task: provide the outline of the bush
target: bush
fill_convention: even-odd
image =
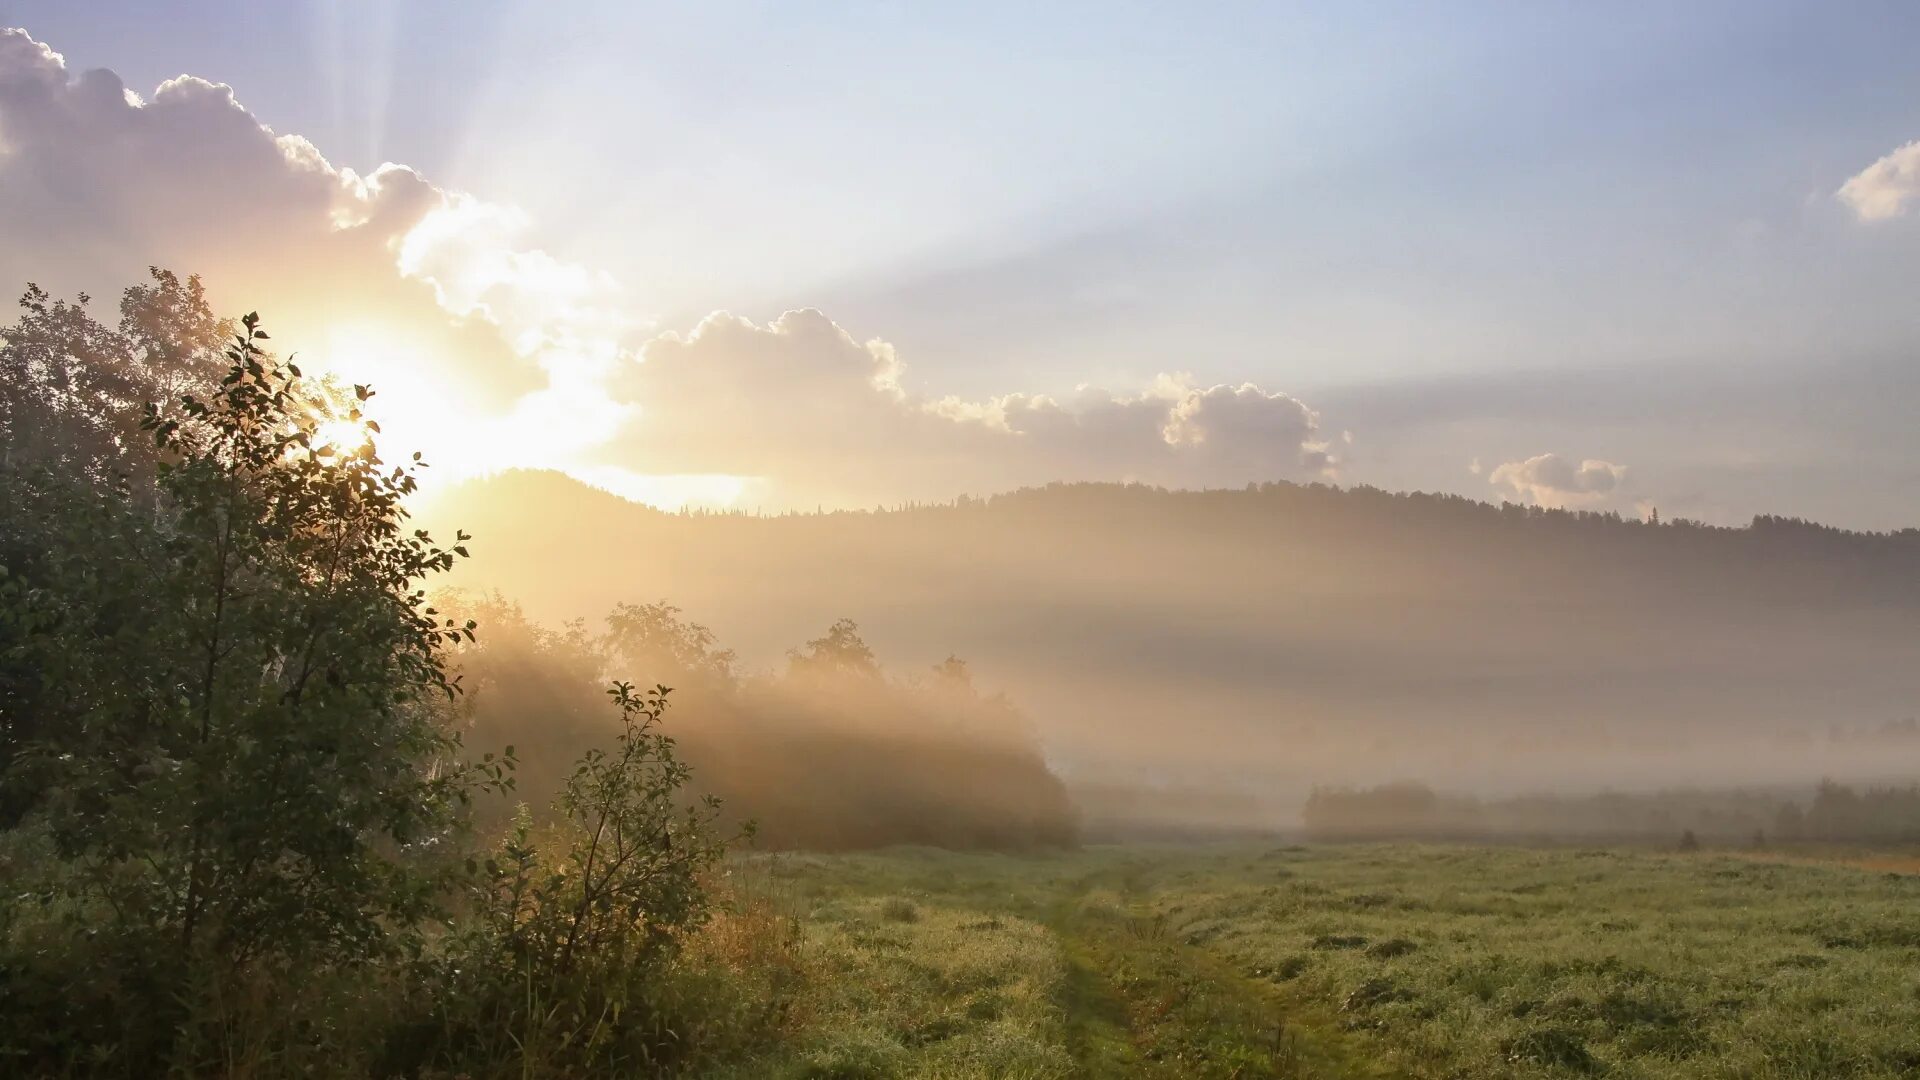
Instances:
[[[439,619],[414,584],[465,554],[403,527],[412,470],[385,468],[368,442],[349,451],[320,437],[330,424],[360,425],[364,386],[349,399],[265,354],[257,317],[248,315],[226,354],[230,370],[209,395],[185,395],[174,410],[148,407],[143,425],[157,450],[149,505],[132,499],[130,483],[39,471],[9,475],[8,486],[35,492],[31,530],[53,543],[0,598],[0,642],[9,663],[38,675],[15,754],[1,765],[19,823],[45,841],[48,858],[33,890],[8,892],[34,910],[8,919],[10,965],[58,979],[61,992],[3,1006],[8,1046],[77,1038],[38,1061],[47,1068],[74,1055],[177,1062],[197,1008],[283,975],[390,959],[417,948],[417,928],[433,912],[439,859],[456,838],[460,809],[477,780],[500,779],[500,768],[462,769],[440,711],[453,690],[440,656],[448,639],[472,631]]]
[[[1567,1028],[1552,1027],[1529,1031],[1506,1042],[1503,1047],[1508,1061],[1513,1064],[1527,1064],[1557,1067],[1580,1073],[1593,1073],[1601,1070],[1601,1062],[1593,1056],[1578,1032]]]
[[[652,1068],[681,1053],[657,997],[663,974],[686,933],[702,925],[711,909],[701,877],[726,851],[710,827],[719,807],[716,799],[682,807],[678,797],[690,774],[659,725],[669,693],[663,686],[642,695],[622,682],[609,691],[622,723],[613,750],[589,749],[560,791],[554,823],[537,832],[524,809],[493,855],[473,862],[467,915],[438,961],[432,1046],[418,1046],[433,1065],[474,1071],[493,1066],[547,1073],[586,1068],[623,1070]]]
[[[880,915],[885,921],[905,923],[917,923],[920,918],[919,908],[910,900],[900,897],[888,897],[880,906]]]
[[[668,603],[616,606],[599,634],[578,623],[557,631],[541,628],[505,599],[455,595],[444,599],[488,625],[488,636],[458,649],[456,664],[468,686],[473,742],[520,744],[518,790],[539,806],[557,788],[575,752],[607,738],[607,726],[593,699],[599,674],[610,667],[646,674],[676,687],[675,721],[684,756],[698,768],[695,788],[723,798],[731,814],[766,824],[756,841],[773,848],[853,849],[912,843],[958,848],[1027,849],[1072,845],[1076,839],[1075,813],[1061,779],[1049,769],[1030,724],[1005,697],[980,691],[965,664],[953,657],[916,678],[884,671],[851,622],[843,619],[793,655],[786,671],[762,676],[743,675],[712,633]]]
[[[265,353],[258,318],[247,315],[226,354],[226,377],[143,413],[150,455],[125,450],[127,397],[168,381],[116,382],[91,397],[58,387],[0,386],[0,702],[0,1053],[10,1075],[413,1075],[447,1068],[472,1075],[646,1072],[686,1054],[687,1010],[710,1000],[672,970],[681,944],[711,910],[703,878],[726,848],[711,828],[718,801],[683,802],[690,771],[659,726],[669,691],[614,684],[612,746],[590,745],[560,787],[553,815],[537,833],[525,814],[489,858],[470,857],[469,803],[478,791],[511,787],[512,750],[468,760],[451,725],[458,685],[444,663],[447,645],[474,640],[475,622],[450,620],[428,604],[420,583],[466,555],[463,533],[448,547],[405,525],[414,468],[383,465],[360,407],[373,391],[320,384]],[[0,366],[10,381],[98,374],[101,332],[76,307],[48,306],[36,292],[24,341],[7,331]],[[46,430],[86,434],[85,461],[34,441]],[[178,306],[190,316],[198,294],[174,284]]]

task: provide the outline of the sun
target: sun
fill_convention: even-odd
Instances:
[[[315,448],[326,447],[339,454],[350,454],[367,446],[373,437],[364,422],[343,418],[324,421],[317,426],[314,433]]]
[[[370,433],[362,423],[339,417],[324,424],[321,433],[338,451],[349,452],[364,447],[376,433],[381,450],[404,461],[417,451],[439,468],[429,476],[444,480],[485,458],[510,452],[516,444],[489,438],[477,410],[467,401],[460,388],[434,376],[432,359],[425,347],[409,340],[404,330],[369,322],[348,322],[330,327],[325,348],[319,351],[319,365],[342,384],[366,384],[373,395],[358,405],[379,428]]]

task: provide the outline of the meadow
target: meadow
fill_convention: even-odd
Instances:
[[[1920,1063],[1920,877],[1814,858],[1777,858],[1761,853],[1374,844],[1313,846],[1097,847],[1063,855],[1011,856],[900,849],[862,855],[750,855],[732,864],[732,887],[792,936],[779,951],[782,976],[759,990],[780,1031],[755,1054],[714,1069],[714,1075],[990,1077],[1130,1076],[1787,1078],[1915,1076]],[[743,964],[766,972],[772,952]]]
[[[258,316],[216,320],[197,281],[158,271],[124,295],[119,330],[30,288],[19,324],[1,332],[0,471],[0,808],[0,1074],[39,1077],[840,1077],[1741,1077],[1888,1077],[1920,1074],[1920,879],[1893,852],[1848,856],[1809,845],[1910,843],[1920,827],[1920,788],[1822,784],[1805,805],[1781,793],[1488,801],[1407,784],[1316,791],[1301,816],[1314,835],[1663,835],[1667,849],[1457,845],[1074,846],[1115,832],[1049,768],[1037,721],[955,655],[929,667],[889,668],[847,617],[786,654],[784,668],[754,669],[672,602],[615,603],[603,624],[540,628],[503,595],[469,605],[427,589],[469,556],[470,534],[413,527],[419,465],[388,466],[359,407],[374,391],[312,378],[268,351]],[[1543,560],[1581,529],[1693,553],[1693,529],[1484,507],[1462,511],[1495,533],[1518,521],[1552,531]],[[1116,496],[1143,522],[1167,516],[1160,495],[1090,488],[1015,498],[1003,508],[1034,537]],[[1669,582],[1722,541],[1761,545],[1753,570],[1782,578],[1775,555],[1826,548],[1833,536],[1775,524],[1719,537],[1652,579]],[[1175,792],[1158,824],[1277,819],[1277,811]],[[1907,722],[1831,735],[1894,774],[1919,729]],[[1067,593],[1135,605],[1138,568],[1185,562],[1137,549],[1111,561],[1112,581]],[[1336,498],[1317,487],[1229,493],[1268,511]],[[844,525],[855,516],[714,517],[751,530]],[[1198,655],[1175,619],[1163,661],[1206,669],[1242,654]],[[1177,737],[1247,757],[1260,749],[1196,722]],[[1856,536],[1833,551],[1882,554],[1897,565],[1910,539]],[[1184,718],[1262,715],[1182,700]],[[1342,503],[1366,520],[1391,497],[1361,493]],[[959,502],[935,515],[991,519]],[[576,521],[542,543],[595,532]]]

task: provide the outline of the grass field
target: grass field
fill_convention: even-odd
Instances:
[[[1775,861],[1744,854],[1358,844],[1352,847],[1096,848],[1070,855],[1019,857],[904,850],[868,855],[751,857],[734,870],[740,892],[777,913],[793,938],[763,1002],[779,1013],[781,1036],[725,1071],[736,1076],[889,1077],[1258,1076],[1487,1078],[1548,1076],[1805,1078],[1920,1076],[1920,878],[1805,859]]]

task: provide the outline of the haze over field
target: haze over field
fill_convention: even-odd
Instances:
[[[483,538],[460,580],[505,591],[547,622],[603,615],[607,596],[672,599],[760,667],[838,616],[854,616],[880,655],[911,665],[957,653],[1034,715],[1051,760],[1072,778],[1212,786],[1257,797],[1249,812],[1289,821],[1309,786],[1406,780],[1496,793],[1811,783],[1816,778],[1901,780],[1920,764],[1911,651],[1920,603],[1920,534],[1861,535],[1768,518],[1740,530],[1495,507],[1458,498],[1290,486],[1185,493],[1113,486],[1064,486],[951,505],[814,516],[674,515],[635,506],[549,474],[516,473],[451,492],[430,516],[465,522]],[[585,527],[557,560],[544,524],[564,515]]]
[[[0,322],[0,1068],[29,1078],[907,1080],[1813,1080],[1920,1076],[1920,303],[1920,7],[1895,3],[1480,4],[875,2],[0,0],[0,287],[19,299]]]
[[[1914,520],[1912,306],[1887,290],[1918,264],[1914,133],[1884,107],[1907,65],[1802,67],[1769,76],[1822,108],[1779,108],[1783,93],[1693,34],[1707,10],[1629,23],[1562,12],[1423,39],[1422,59],[1379,87],[1354,84],[1328,56],[1273,91],[1306,79],[1375,129],[1365,136],[1290,105],[1216,113],[1254,77],[1254,52],[1291,49],[1330,28],[1275,10],[1224,22],[1127,13],[1076,48],[1089,64],[1137,63],[1145,85],[1176,90],[1145,113],[1131,94],[1068,94],[993,136],[972,125],[1044,71],[1017,64],[971,105],[935,102],[986,44],[962,26],[938,49],[889,23],[839,19],[795,29],[794,58],[767,63],[780,29],[761,22],[727,54],[736,14],[658,14],[689,55],[623,86],[624,100],[575,111],[562,104],[597,85],[605,46],[576,33],[542,36],[540,61],[578,74],[537,90],[506,60],[454,72],[446,59],[520,33],[533,14],[502,4],[428,52],[429,23],[396,6],[264,15],[133,50],[112,23],[28,3],[0,49],[0,278],[106,294],[151,262],[204,273],[214,305],[261,307],[308,368],[374,384],[383,447],[424,449],[428,519],[479,534],[461,584],[500,590],[540,622],[599,617],[617,600],[676,603],[759,671],[836,618],[853,617],[882,655],[913,668],[959,653],[1031,715],[1050,764],[1087,786],[1148,783],[1229,791],[1258,820],[1288,819],[1311,786],[1410,779],[1483,792],[1894,779],[1912,768],[1915,537],[1841,535],[1755,513],[1892,529]],[[1018,183],[952,165],[956,193],[910,186],[927,136],[843,82],[806,80],[803,65],[851,42],[887,42],[866,80],[893,80],[911,63],[956,139],[1011,154],[1079,124],[1078,158]],[[1419,154],[1414,118],[1487,159],[1426,154],[1425,184],[1503,194],[1503,210],[1355,178]],[[785,138],[702,158],[699,124],[762,130],[757,107],[823,126],[821,147]],[[328,92],[308,101],[260,63],[275,35],[318,26],[328,47],[293,60]],[[1427,15],[1335,31],[1353,57],[1403,54]],[[1885,46],[1876,18],[1825,13],[1818,33],[1865,60]],[[669,71],[704,56],[731,106],[666,94]],[[1743,35],[1782,42],[1809,31],[1805,11],[1742,8]],[[518,164],[573,125],[589,148],[559,179]],[[900,144],[866,175],[833,164],[864,123]],[[1770,123],[1697,126],[1745,90],[1776,108]],[[1692,69],[1720,72],[1721,90],[1656,100],[1645,85]],[[471,89],[462,140],[424,124],[456,85]],[[811,179],[832,182],[840,243],[820,245]],[[1696,172],[1663,178],[1657,146],[1685,137]],[[1320,485],[1416,487],[1445,497],[1340,496]],[[1206,183],[1174,162],[1232,163],[1233,183]],[[1079,481],[1137,483],[1203,495],[1101,487],[1006,493]],[[1461,106],[1421,111],[1430,85],[1456,86]],[[668,517],[639,503],[736,511],[724,517]],[[740,517],[911,504],[874,515]],[[1549,119],[1586,120],[1584,143],[1546,132]],[[1601,86],[1634,89],[1597,125]],[[1595,79],[1538,79],[1554,57]],[[1520,507],[1613,515],[1579,522],[1530,515]],[[1636,57],[1631,73],[1600,60],[1605,42]],[[799,182],[739,188],[755,167]],[[1511,95],[1545,85],[1527,117]],[[377,79],[348,59],[371,48]]]

